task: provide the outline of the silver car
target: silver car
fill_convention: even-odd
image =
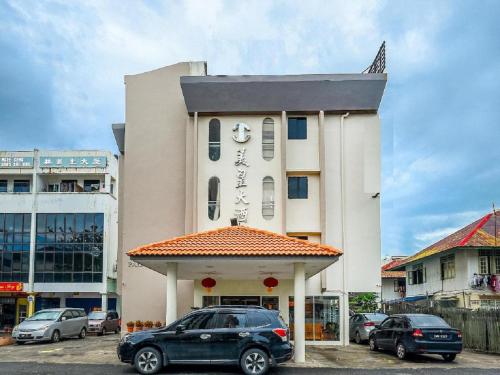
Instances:
[[[349,330],[349,338],[359,344],[368,340],[370,331],[374,329],[376,325],[385,319],[387,315],[380,313],[360,313],[352,315],[350,319]]]
[[[85,338],[88,330],[88,319],[84,309],[68,308],[58,308],[54,309],[41,310],[37,312],[31,317],[26,319],[12,330],[12,336],[19,345],[32,341],[47,341],[58,342],[61,338],[74,337]]]

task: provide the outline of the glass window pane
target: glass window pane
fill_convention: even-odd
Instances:
[[[104,215],[101,213],[96,213],[95,216],[95,231],[98,232],[103,232],[104,230]]]
[[[217,119],[211,119],[209,123],[209,156],[210,160],[215,161],[219,160],[220,156],[220,150],[221,146],[220,141],[220,121]]]
[[[28,233],[32,232],[31,231],[31,214],[24,214],[23,227],[23,232]]]
[[[56,225],[55,227],[57,232],[65,233],[65,224],[64,222],[65,216],[64,214],[57,214],[56,217]]]
[[[274,207],[275,203],[274,198],[274,181],[272,177],[267,176],[263,180],[262,216],[267,220],[273,219],[274,215]]]
[[[77,214],[75,215],[76,221],[76,225],[75,223],[76,228],[76,232],[80,233],[83,232],[85,226],[84,225],[84,221],[85,217],[84,214]]]
[[[216,221],[220,216],[220,181],[218,177],[211,177],[209,181],[208,188],[208,215],[209,219]]]
[[[45,264],[44,271],[53,271],[54,269],[54,253],[50,252],[51,253],[45,253]]]
[[[289,117],[288,120],[288,139],[307,139],[307,118],[303,117]]]
[[[75,228],[74,219],[74,215],[72,214],[66,214],[65,217],[65,232],[70,234],[74,232]]]
[[[85,214],[85,231],[92,232],[94,231],[94,214]]]
[[[46,220],[47,220],[46,227],[46,231],[49,232],[53,233],[55,232],[56,222],[56,215],[54,214],[48,214]]]
[[[74,271],[75,271],[79,272],[83,270],[83,254],[81,253],[74,253]]]
[[[264,160],[272,160],[274,156],[274,122],[271,118],[267,118],[263,120],[262,133],[262,153]]]
[[[46,232],[45,227],[46,229],[46,214],[37,214],[37,233],[42,233]]]

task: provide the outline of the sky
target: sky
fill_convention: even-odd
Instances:
[[[379,112],[382,120],[382,188],[381,193],[382,255],[412,254],[491,211],[493,202],[500,206],[500,24],[500,1],[332,1],[263,1],[224,0],[154,1],[22,1],[0,0],[0,150],[45,149],[107,149],[117,152],[110,124],[124,121],[124,75],[143,72],[181,61],[207,61],[209,74],[288,74],[361,72],[371,63],[382,41],[386,40],[388,82]]]

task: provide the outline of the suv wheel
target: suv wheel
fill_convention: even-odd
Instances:
[[[60,332],[58,330],[54,330],[52,335],[51,337],[51,341],[54,343],[56,343],[60,341]]]
[[[442,355],[444,360],[444,361],[449,362],[451,362],[455,360],[456,356],[456,354],[444,354]]]
[[[369,339],[369,347],[371,351],[378,351],[378,347],[376,343],[375,339],[372,335]]]
[[[248,375],[253,374],[259,375],[266,374],[269,368],[269,358],[267,354],[263,351],[257,348],[253,348],[246,351],[241,358],[240,365],[244,373]]]
[[[134,365],[137,371],[142,374],[154,374],[158,372],[162,366],[162,357],[159,351],[154,348],[150,347],[146,347],[139,350],[136,354],[134,358]]]
[[[80,332],[78,337],[81,339],[84,339],[86,336],[86,331],[85,327],[83,327]]]
[[[407,357],[407,353],[406,348],[403,343],[398,343],[396,347],[396,351],[397,357],[401,360],[405,359]]]

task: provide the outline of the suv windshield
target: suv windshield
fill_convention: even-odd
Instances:
[[[59,316],[60,315],[60,311],[41,311],[36,313],[31,317],[25,320],[34,321],[43,321],[41,320],[48,321],[52,321],[56,320]]]
[[[447,328],[451,327],[441,318],[436,316],[429,315],[425,315],[423,316],[411,316],[409,317],[413,326],[418,327],[439,327]]]
[[[90,314],[89,312],[88,319],[91,320],[105,320],[106,318],[106,313],[104,312],[91,312]]]

